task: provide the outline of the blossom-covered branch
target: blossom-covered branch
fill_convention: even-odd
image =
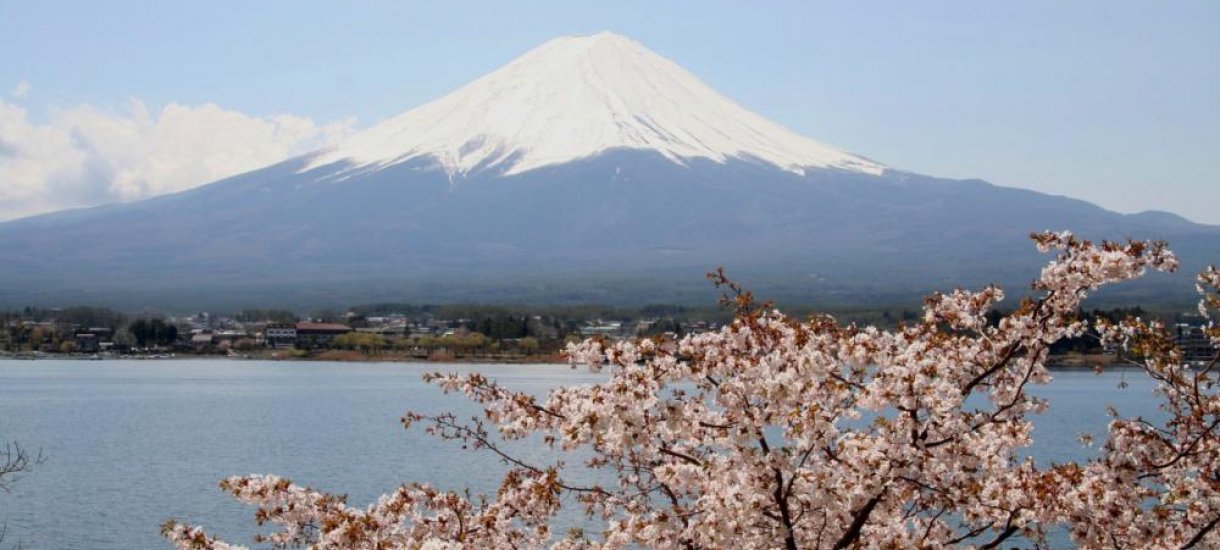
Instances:
[[[505,388],[483,374],[433,374],[426,378],[446,391],[461,392],[482,407],[482,415],[465,422],[452,415],[406,414],[403,423],[499,456],[510,468],[497,495],[477,502],[419,485],[406,485],[363,511],[350,508],[341,500],[271,477],[230,478],[221,485],[238,499],[259,506],[258,520],[281,526],[267,540],[278,545],[302,544],[317,548],[719,548],[998,547],[1017,538],[1045,547],[1049,530],[1061,525],[1081,547],[1204,547],[1220,545],[1220,406],[1212,364],[1196,370],[1186,366],[1161,325],[1137,319],[1090,327],[1075,315],[1083,299],[1102,286],[1178,266],[1173,254],[1161,242],[1090,243],[1063,232],[1033,235],[1039,249],[1057,254],[1033,284],[1034,294],[996,323],[986,317],[1005,296],[999,287],[934,294],[926,300],[923,318],[892,330],[838,323],[828,315],[796,320],[762,303],[718,271],[712,275],[737,317],[721,330],[681,338],[612,342],[594,338],[567,349],[572,363],[606,374],[601,384],[557,388],[543,399]],[[1126,346],[1158,385],[1169,418],[1162,424],[1115,415],[1098,459],[1041,467],[1019,452],[1031,443],[1031,417],[1049,406],[1028,390],[1052,380],[1046,366],[1051,344],[1096,328],[1108,343]],[[582,458],[574,463],[535,464],[513,454],[498,442],[526,438]],[[565,494],[585,510],[595,528],[559,536],[549,530]],[[229,548],[192,527],[170,522],[165,533],[179,548]],[[1203,312],[1217,313],[1220,275],[1211,268],[1199,278]]]

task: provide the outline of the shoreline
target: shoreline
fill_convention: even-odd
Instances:
[[[338,350],[328,350],[319,353],[300,356],[280,355],[276,352],[222,355],[216,354],[176,354],[128,355],[115,356],[111,355],[0,353],[0,361],[37,361],[48,360],[71,361],[185,361],[196,360],[318,362],[353,363],[451,364],[493,365],[542,364],[564,365],[568,362],[560,353],[523,356],[506,356],[420,357],[407,355],[387,354],[367,355],[359,352]],[[1120,361],[1110,356],[1052,356],[1045,367],[1052,371],[1113,370],[1140,370],[1138,366]]]
[[[433,358],[383,354],[379,355],[364,355],[357,352],[336,352],[333,350],[317,354],[301,356],[278,356],[274,354],[240,354],[232,355],[210,354],[189,354],[111,355],[53,354],[45,353],[36,355],[27,353],[20,354],[0,353],[0,361],[97,361],[101,362],[120,361],[180,361],[203,360],[291,362],[385,363],[454,364],[566,364],[567,360],[557,354],[523,356],[455,357]]]

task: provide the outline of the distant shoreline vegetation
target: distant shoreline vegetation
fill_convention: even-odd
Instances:
[[[115,358],[148,359],[227,356],[240,359],[345,361],[417,361],[503,363],[561,362],[565,345],[593,336],[614,340],[637,338],[675,339],[685,335],[716,330],[732,317],[722,308],[656,304],[633,308],[590,305],[580,306],[428,305],[397,303],[376,303],[300,314],[287,309],[245,309],[232,314],[201,312],[183,315],[120,311],[102,307],[33,308],[0,312],[0,358],[35,359],[44,357]],[[1159,320],[1177,329],[1178,343],[1189,358],[1214,353],[1199,332],[1201,320],[1191,313],[1137,308],[1079,310],[1080,319],[1117,321],[1129,317]],[[1118,364],[1123,360],[1113,350],[1105,349],[1093,333],[1060,341],[1051,349],[1055,366],[1087,368]],[[917,306],[830,311],[839,322],[892,327],[919,321]],[[813,309],[788,308],[802,318],[814,313]],[[988,317],[994,323],[1006,312],[996,308]]]

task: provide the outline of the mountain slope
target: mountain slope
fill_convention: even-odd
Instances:
[[[910,301],[931,290],[994,282],[1018,287],[1035,276],[1042,261],[1025,238],[1030,231],[1070,229],[1090,238],[1163,238],[1184,256],[1187,270],[1220,258],[1220,228],[1199,225],[1166,213],[1122,215],[1073,199],[969,181],[943,180],[895,170],[793,133],[736,106],[675,65],[625,38],[604,34],[552,41],[450,95],[374,126],[340,146],[177,194],[129,204],[64,212],[0,224],[0,306],[83,302],[160,307],[211,307],[339,305],[372,300],[538,302],[706,302],[714,295],[701,276],[720,264],[768,297],[833,305]],[[1192,286],[1185,275],[1126,287],[1141,298],[1187,303]]]
[[[450,173],[463,174],[483,169],[497,169],[509,175],[585,158],[613,149],[623,148],[655,151],[672,160],[704,158],[722,162],[729,158],[754,158],[797,173],[808,167],[828,167],[877,174],[885,169],[881,165],[811,140],[738,106],[677,65],[629,39],[605,31],[594,35],[558,38],[537,47],[504,66],[442,98],[378,124],[335,149],[312,159],[309,168],[346,160],[358,167],[383,167],[414,158],[431,157]]]

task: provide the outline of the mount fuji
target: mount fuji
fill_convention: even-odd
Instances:
[[[613,149],[650,151],[681,165],[691,159],[707,159],[722,163],[730,159],[753,159],[802,175],[807,168],[833,168],[880,175],[885,168],[875,162],[835,149],[795,133],[738,106],[677,65],[629,39],[605,31],[596,35],[560,38],[548,42],[495,71],[438,100],[378,124],[339,147],[311,159],[308,168],[346,161],[358,169],[366,167],[380,169],[416,158],[430,158],[451,174],[464,175],[490,169],[509,176],[592,157]]]
[[[906,301],[931,290],[993,282],[1019,286],[1035,276],[1043,260],[1025,238],[1032,230],[1069,229],[1089,238],[1155,238],[1169,240],[1188,270],[1220,258],[1220,228],[1197,224],[1168,213],[1118,214],[1079,200],[968,180],[948,180],[909,173],[800,135],[734,103],[679,66],[625,37],[604,33],[554,39],[448,95],[381,122],[334,147],[172,195],[136,202],[54,213],[0,224],[0,305],[83,303],[175,307],[295,306],[381,300],[566,303],[706,302],[712,295],[701,275],[719,265],[765,295],[833,306]],[[1181,275],[1127,287],[1146,298],[1189,300],[1190,281]]]

